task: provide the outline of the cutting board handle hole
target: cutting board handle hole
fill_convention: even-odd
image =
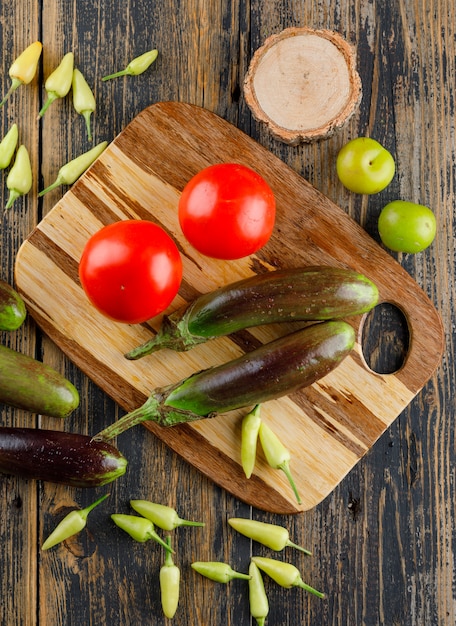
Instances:
[[[394,304],[387,302],[382,302],[366,315],[362,329],[361,340],[363,355],[367,365],[373,372],[380,374],[392,374],[401,369],[405,362],[409,350],[410,340],[410,334],[407,320],[402,310]]]

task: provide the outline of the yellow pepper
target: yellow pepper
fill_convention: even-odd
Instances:
[[[269,612],[269,604],[264,585],[263,579],[260,570],[253,560],[251,561],[249,567],[249,602],[251,615],[256,621],[258,626],[264,626],[266,618]]]
[[[255,520],[248,518],[229,518],[228,522],[230,526],[243,535],[268,547],[275,551],[280,551],[288,546],[299,550],[310,556],[311,552],[304,548],[290,541],[289,532],[285,527]]]
[[[0,108],[13,92],[22,84],[29,84],[35,75],[42,49],[42,44],[38,40],[26,48],[14,61],[9,70],[9,75],[12,81],[12,83],[6,95],[0,103]]]
[[[57,99],[65,97],[70,90],[72,83],[73,76],[74,56],[72,52],[68,52],[63,58],[58,66],[47,78],[45,84],[45,89],[47,93],[47,99],[39,113],[38,117],[42,117],[52,102]]]
[[[152,521],[157,526],[162,529],[171,531],[180,526],[205,526],[204,522],[197,522],[183,519],[179,517],[177,511],[171,507],[164,505],[144,500],[130,500],[130,503],[133,509],[142,516]]]
[[[94,95],[83,74],[76,67],[73,71],[72,83],[73,99],[73,104],[76,112],[84,117],[89,141],[92,141],[91,124],[91,115],[95,110],[96,104]]]
[[[18,197],[27,193],[30,191],[32,184],[32,172],[29,154],[25,146],[21,145],[18,150],[16,156],[15,161],[7,177],[6,185],[10,192],[9,198],[5,208],[6,211],[10,208]]]
[[[200,574],[216,582],[226,584],[235,579],[241,579],[250,580],[250,575],[242,573],[235,570],[227,563],[224,562],[200,561],[191,563],[191,567]]]
[[[282,470],[285,474],[295,495],[298,504],[302,503],[300,496],[291,473],[289,465],[291,458],[290,452],[282,443],[278,437],[269,426],[262,422],[259,429],[259,437],[264,454],[269,465],[274,469]]]
[[[260,410],[260,405],[256,405],[242,420],[241,439],[241,463],[245,474],[247,478],[250,478],[254,469],[256,458],[257,442],[261,423]]]
[[[324,598],[325,594],[315,589],[303,581],[300,572],[293,564],[266,557],[254,556],[251,560],[260,569],[279,585],[285,588],[289,589],[293,587],[300,587],[320,598]]]
[[[58,173],[56,180],[50,185],[38,193],[38,196],[42,196],[51,190],[61,185],[71,185],[80,177],[105,149],[107,145],[107,141],[103,141],[84,153],[73,159],[61,167]]]
[[[133,538],[136,542],[144,543],[152,539],[158,543],[168,551],[174,553],[173,548],[157,534],[153,523],[145,518],[133,515],[125,514],[112,514],[111,518],[117,526],[123,530]]]
[[[70,537],[80,532],[86,526],[89,513],[97,506],[109,496],[109,494],[105,494],[96,501],[83,509],[78,510],[74,510],[67,514],[45,541],[42,546],[42,550],[47,550],[64,541]]]
[[[155,61],[158,56],[158,50],[153,49],[135,58],[122,70],[112,74],[103,77],[102,80],[105,81],[118,77],[122,76],[127,75],[135,76],[141,74]]]
[[[18,128],[15,122],[8,131],[4,138],[0,143],[0,169],[6,169],[10,164],[12,159],[17,145],[18,139]]]
[[[180,569],[173,561],[172,556],[170,551],[166,551],[165,561],[160,570],[159,576],[159,580],[161,596],[161,602],[164,615],[171,620],[177,611],[179,600],[180,578]],[[165,540],[170,549],[171,547],[171,540],[169,536]]]

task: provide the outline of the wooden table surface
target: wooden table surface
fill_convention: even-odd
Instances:
[[[252,554],[277,556],[229,530],[227,517],[250,517],[287,526],[293,541],[312,550],[309,558],[287,549],[280,557],[298,564],[305,581],[328,594],[323,601],[299,589],[286,590],[265,579],[271,609],[266,623],[277,626],[300,624],[328,626],[450,626],[456,622],[455,529],[454,327],[453,323],[454,275],[453,213],[456,193],[454,102],[455,96],[455,9],[453,0],[422,2],[367,0],[254,1],[237,3],[226,0],[189,0],[182,2],[55,0],[26,0],[0,5],[1,93],[9,87],[8,67],[30,42],[41,39],[44,47],[39,73],[32,83],[19,89],[1,110],[1,137],[15,120],[19,125],[21,140],[30,151],[34,175],[32,191],[3,216],[0,234],[1,278],[13,284],[15,253],[37,223],[65,193],[65,186],[37,199],[37,191],[53,181],[61,165],[89,147],[82,118],[73,111],[71,97],[54,103],[39,124],[35,118],[44,98],[43,81],[65,53],[73,50],[76,64],[94,88],[98,107],[93,119],[94,141],[111,140],[145,107],[159,101],[181,101],[203,106],[229,121],[265,146],[351,215],[378,241],[376,221],[385,202],[398,198],[426,204],[434,210],[439,228],[433,246],[419,255],[394,255],[432,300],[442,316],[447,342],[442,363],[427,385],[339,486],[318,507],[295,516],[275,516],[252,508],[223,491],[140,426],[122,436],[117,443],[129,461],[128,473],[109,487],[85,491],[6,476],[0,478],[0,624],[53,626],[167,624],[161,612],[158,579],[163,553],[157,544],[137,544],[113,525],[109,514],[128,511],[130,498],[144,498],[174,506],[182,517],[205,521],[205,528],[181,528],[174,531],[175,559],[182,572],[180,603],[174,625],[252,625],[245,581],[223,585],[204,579],[189,568],[194,560],[224,561],[245,572]],[[243,98],[242,83],[252,55],[268,36],[289,26],[335,29],[355,45],[363,88],[361,107],[346,127],[331,138],[311,145],[289,147],[272,138],[266,129],[253,120]],[[29,319],[18,332],[1,334],[2,343],[39,358],[65,373],[80,390],[81,405],[65,423],[0,406],[1,425],[45,427],[92,434],[121,415],[123,411],[78,370]],[[349,138],[370,134],[390,149],[396,158],[397,173],[389,188],[376,196],[357,196],[345,190],[336,178],[335,154]],[[111,497],[90,515],[86,530],[48,553],[40,550],[41,543],[68,509],[86,506],[108,490]],[[102,83],[100,78],[152,47],[160,50],[158,61],[143,75]],[[387,338],[387,350],[370,345],[373,363],[398,358],[402,345],[396,322],[384,317],[374,323],[377,334]],[[1,203],[7,203],[6,174],[2,174]]]

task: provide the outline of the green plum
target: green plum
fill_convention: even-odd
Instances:
[[[338,176],[343,185],[352,192],[371,195],[379,192],[388,186],[395,174],[395,161],[390,152],[374,139],[366,137],[358,137],[348,142],[339,152],[336,161],[336,167]]]
[[[400,200],[395,200],[386,205],[381,211],[378,222],[378,230],[383,244],[390,249],[397,252],[414,253],[420,252],[426,248],[433,242],[436,232],[436,221],[434,213],[427,207],[416,203]]]

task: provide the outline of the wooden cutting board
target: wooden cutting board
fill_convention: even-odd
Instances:
[[[80,368],[127,411],[139,407],[153,388],[176,382],[194,372],[238,356],[249,336],[264,342],[291,329],[277,326],[257,328],[235,337],[217,339],[183,354],[164,350],[137,361],[127,361],[123,354],[149,338],[159,324],[159,317],[148,324],[131,326],[112,322],[97,313],[88,302],[78,282],[78,262],[86,240],[106,223],[129,218],[153,220],[163,226],[177,242],[183,257],[184,277],[181,289],[169,312],[197,296],[227,283],[269,269],[322,264],[353,267],[365,274],[377,283],[382,299],[401,307],[411,330],[408,358],[397,373],[379,376],[366,366],[360,345],[363,320],[360,316],[351,320],[358,332],[357,348],[337,369],[316,384],[292,396],[264,404],[262,415],[292,453],[291,467],[304,504],[298,506],[284,473],[268,468],[260,449],[255,474],[247,481],[240,465],[240,422],[246,411],[232,412],[210,420],[168,428],[148,424],[151,431],[185,459],[238,498],[261,509],[279,513],[295,513],[313,507],[329,494],[422,388],[439,363],[443,348],[441,320],[428,298],[407,273],[349,216],[273,155],[229,123],[206,110],[187,104],[167,102],[153,105],[140,113],[32,232],[19,251],[16,264],[16,285],[37,323]],[[238,261],[225,262],[202,257],[186,243],[179,229],[176,211],[179,195],[187,181],[201,169],[216,162],[240,162],[258,171],[272,187],[277,199],[277,223],[271,241],[257,255]],[[128,432],[118,438],[119,448]]]

